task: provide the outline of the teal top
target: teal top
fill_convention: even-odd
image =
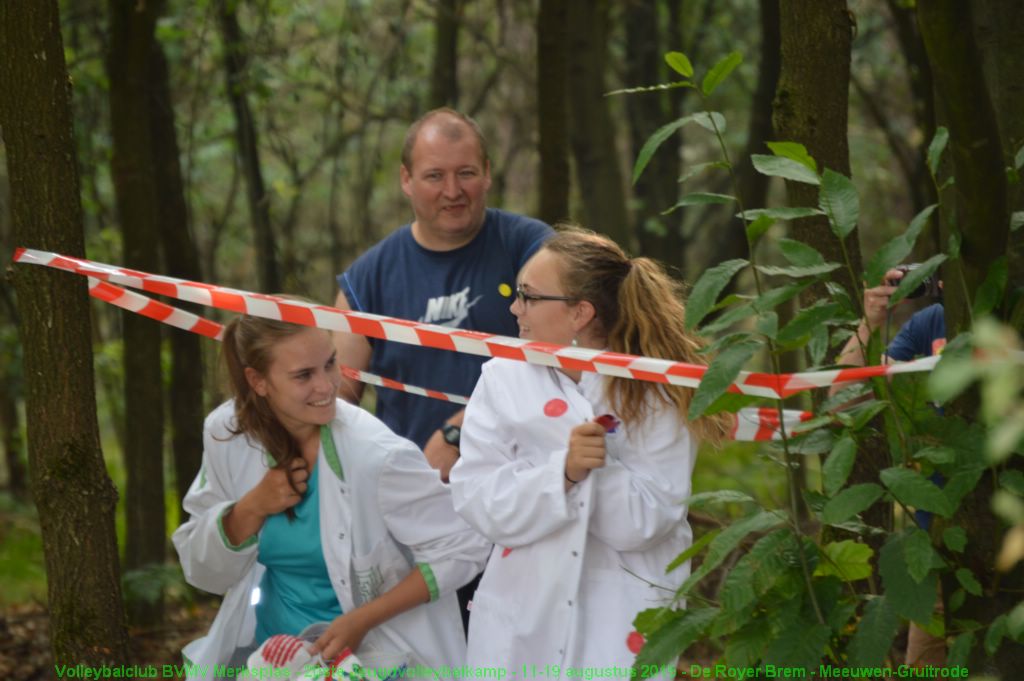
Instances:
[[[260,599],[255,607],[256,621],[256,640],[258,644],[275,634],[298,634],[311,623],[333,620],[343,613],[332,585],[323,555],[320,534],[318,475],[319,466],[315,464],[308,481],[308,488],[302,500],[293,508],[295,519],[290,521],[285,513],[274,514],[265,521],[259,540],[258,561],[267,568],[260,583]]]

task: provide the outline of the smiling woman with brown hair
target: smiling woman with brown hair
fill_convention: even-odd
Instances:
[[[234,398],[210,413],[205,423],[203,464],[183,503],[190,517],[173,535],[186,579],[198,588],[226,596],[208,635],[186,646],[184,657],[199,666],[239,663],[264,640],[276,634],[296,635],[314,622],[331,622],[311,649],[330,661],[346,647],[358,652],[361,644],[409,664],[434,666],[463,664],[465,648],[454,590],[477,574],[490,546],[454,513],[448,491],[411,442],[397,436],[370,414],[336,398],[340,375],[330,334],[323,330],[245,315],[227,325],[222,346]]]

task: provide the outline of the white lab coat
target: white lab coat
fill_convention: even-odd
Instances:
[[[338,459],[328,456],[321,445],[318,457],[321,542],[328,573],[343,612],[350,611],[394,586],[417,565],[431,589],[431,602],[406,612],[370,631],[363,643],[380,651],[409,652],[411,663],[433,667],[464,664],[465,652],[463,630],[454,591],[478,574],[492,546],[454,513],[448,489],[412,443],[394,434],[371,414],[338,399],[336,417],[330,425]],[[211,413],[205,421],[203,466],[183,502],[190,517],[172,536],[187,581],[202,590],[226,596],[207,636],[188,644],[182,654],[197,665],[225,664],[235,647],[253,642],[256,616],[251,601],[265,569],[257,563],[258,541],[255,537],[233,548],[222,531],[221,516],[263,478],[273,461],[243,435],[232,437],[229,427],[234,423],[233,403],[229,401]]]
[[[487,363],[467,408],[461,439],[461,458],[450,473],[455,510],[496,544],[471,607],[468,658],[469,665],[502,666],[521,675],[569,676],[618,667],[626,677],[635,658],[627,644],[637,612],[666,603],[690,572],[688,563],[666,576],[665,567],[693,542],[686,516],[696,444],[674,409],[651,400],[645,420],[606,435],[606,466],[565,492],[564,469],[571,428],[612,410],[604,397],[604,377],[586,371],[578,385],[555,369],[495,358]]]

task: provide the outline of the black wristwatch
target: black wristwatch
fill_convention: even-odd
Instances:
[[[454,447],[459,448],[461,433],[461,429],[459,426],[451,424],[445,424],[441,429],[444,441]]]

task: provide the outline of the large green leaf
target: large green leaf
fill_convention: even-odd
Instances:
[[[857,581],[868,578],[873,572],[870,560],[874,553],[870,546],[850,540],[828,543],[821,550],[822,556],[814,572],[814,576],[825,576],[834,575],[847,582]]]
[[[642,669],[646,667],[663,665],[672,662],[702,635],[719,612],[717,608],[688,609],[681,617],[673,620],[653,633],[647,640],[636,659],[636,666]]]
[[[772,151],[775,156],[787,158],[798,162],[805,166],[816,174],[818,169],[815,159],[809,155],[804,145],[796,142],[766,142],[766,146]]]
[[[785,522],[786,518],[782,511],[761,511],[734,522],[721,532],[710,544],[706,555],[702,563],[678,589],[677,594],[684,595],[694,586],[721,564],[746,536],[753,532],[762,532],[773,528]]]
[[[701,552],[705,546],[711,542],[722,531],[719,529],[715,529],[706,533],[680,554],[669,563],[665,570],[666,574],[673,571]]]
[[[938,166],[943,152],[948,142],[949,136],[948,129],[943,126],[939,126],[936,130],[927,152],[927,164],[933,177],[938,175]]]
[[[915,582],[922,583],[936,562],[941,560],[932,547],[930,538],[926,532],[916,528],[911,528],[908,532],[903,544],[908,573]]]
[[[774,309],[781,304],[790,300],[812,284],[814,280],[804,280],[790,283],[783,286],[770,289],[761,294],[753,303],[754,309],[759,312]]]
[[[693,288],[688,298],[685,313],[685,324],[688,329],[694,329],[713,308],[721,291],[726,287],[734,275],[749,264],[747,260],[741,259],[732,259],[710,268],[703,273]]]
[[[880,666],[888,654],[899,628],[899,619],[886,596],[872,598],[867,604],[864,615],[851,640],[848,652],[848,664],[852,667],[868,668]]]
[[[969,568],[958,568],[955,573],[956,578],[963,588],[969,593],[976,596],[982,596],[982,587]]]
[[[935,607],[937,594],[937,574],[933,570],[920,582],[915,581],[910,573],[905,554],[905,534],[901,533],[891,536],[880,551],[878,565],[883,582],[886,598],[897,614],[920,623],[927,624]]]
[[[793,615],[784,619],[779,631],[765,652],[765,663],[780,668],[787,668],[791,670],[816,671],[832,634],[830,627],[820,623],[812,616],[800,617],[798,612],[794,611]]]
[[[742,611],[771,589],[779,577],[790,568],[787,556],[800,549],[791,530],[783,527],[759,539],[746,555],[741,558],[728,574],[719,593],[719,601],[726,610],[737,612]]]
[[[670,137],[679,129],[693,120],[693,115],[680,118],[665,125],[660,128],[651,135],[644,144],[637,157],[634,167],[632,181],[635,184],[658,147]]]
[[[756,503],[756,500],[748,494],[737,490],[717,490],[715,491],[705,492],[692,495],[687,502],[689,508],[694,509],[700,509],[714,504],[727,503],[744,503],[749,502]]]
[[[694,165],[690,167],[678,178],[677,182],[683,183],[696,176],[712,169],[727,169],[732,166],[724,161],[713,161]]]
[[[811,246],[799,241],[787,238],[783,238],[778,240],[777,244],[784,257],[792,264],[796,266],[811,266],[825,263],[824,258],[821,253]]]
[[[954,526],[945,529],[943,533],[943,541],[947,548],[958,553],[962,553],[967,543],[967,537],[966,532],[962,527]]]
[[[768,217],[776,221],[783,220],[793,220],[801,218],[814,216],[824,214],[819,209],[812,207],[778,207],[772,208],[751,209],[744,211],[741,215],[742,219],[752,220],[764,217]]]
[[[824,300],[820,300],[810,307],[802,309],[779,333],[777,338],[781,344],[795,341],[815,331],[816,329],[830,325],[852,321],[848,315],[844,313],[838,304]]]
[[[822,466],[823,487],[826,494],[832,496],[836,494],[846,482],[855,462],[856,454],[856,443],[853,438],[848,435],[840,439],[836,444]]]
[[[760,339],[750,339],[733,344],[721,352],[710,364],[693,396],[688,412],[688,418],[692,421],[702,416],[705,410],[721,395],[729,388],[754,354],[762,348],[764,344]]]
[[[802,163],[788,158],[766,155],[755,154],[750,157],[755,169],[762,174],[786,179],[813,185],[820,185],[821,181],[816,173]]]
[[[663,215],[668,214],[679,208],[697,205],[722,204],[726,204],[734,202],[735,198],[729,195],[714,193],[709,193],[695,192],[684,196],[672,207],[662,212]]]
[[[984,641],[984,646],[986,651],[990,657],[994,656],[998,649],[1002,640],[1008,634],[1007,615],[1003,614],[996,618],[990,625]]]
[[[831,229],[840,239],[845,238],[856,227],[859,216],[859,199],[854,185],[850,179],[845,176],[830,169],[826,169],[821,179],[821,188],[819,196],[819,208],[829,216]]]
[[[772,631],[762,618],[756,618],[746,623],[738,630],[727,637],[724,653],[724,661],[735,669],[745,669],[753,666],[762,658],[765,648],[772,639]]]
[[[705,96],[710,95],[717,87],[742,61],[742,57],[741,53],[737,51],[733,51],[725,57],[718,61],[706,75],[702,82],[702,91]]]
[[[895,237],[881,247],[870,260],[865,270],[865,282],[868,287],[874,287],[880,285],[886,272],[902,262],[911,252],[921,231],[926,224],[928,219],[937,207],[935,203],[920,211],[914,218],[905,232]]]
[[[973,632],[969,631],[958,636],[950,647],[946,662],[946,668],[966,667],[970,658],[970,652],[973,647],[975,636]]]
[[[821,276],[829,273],[841,267],[839,263],[824,263],[824,264],[805,266],[793,266],[785,267],[761,265],[756,266],[759,272],[769,276],[786,276],[794,278],[811,277]]]
[[[825,523],[830,524],[840,523],[850,519],[873,505],[884,493],[881,487],[873,483],[859,483],[841,491],[828,501],[823,512],[823,519]]]
[[[726,119],[720,112],[697,112],[692,115],[692,120],[706,130],[713,133],[724,134],[726,127]]]
[[[694,74],[693,68],[691,62],[684,53],[676,51],[670,51],[665,56],[665,60],[669,67],[681,75],[686,78],[692,78]]]
[[[754,245],[758,242],[761,237],[776,221],[768,216],[761,216],[748,223],[745,226],[748,243],[753,251]]]
[[[905,274],[901,280],[896,290],[890,298],[890,304],[894,305],[916,289],[928,276],[932,275],[947,258],[946,254],[939,254],[928,259],[917,268]]]
[[[1008,265],[1007,256],[1003,255],[996,259],[989,267],[985,279],[977,291],[973,306],[973,314],[975,318],[983,317],[993,311],[1002,299],[1008,280]]]
[[[883,483],[900,502],[917,509],[933,512],[947,518],[951,516],[954,510],[948,498],[939,487],[920,473],[916,471],[901,467],[893,467],[881,471],[880,478]]]

